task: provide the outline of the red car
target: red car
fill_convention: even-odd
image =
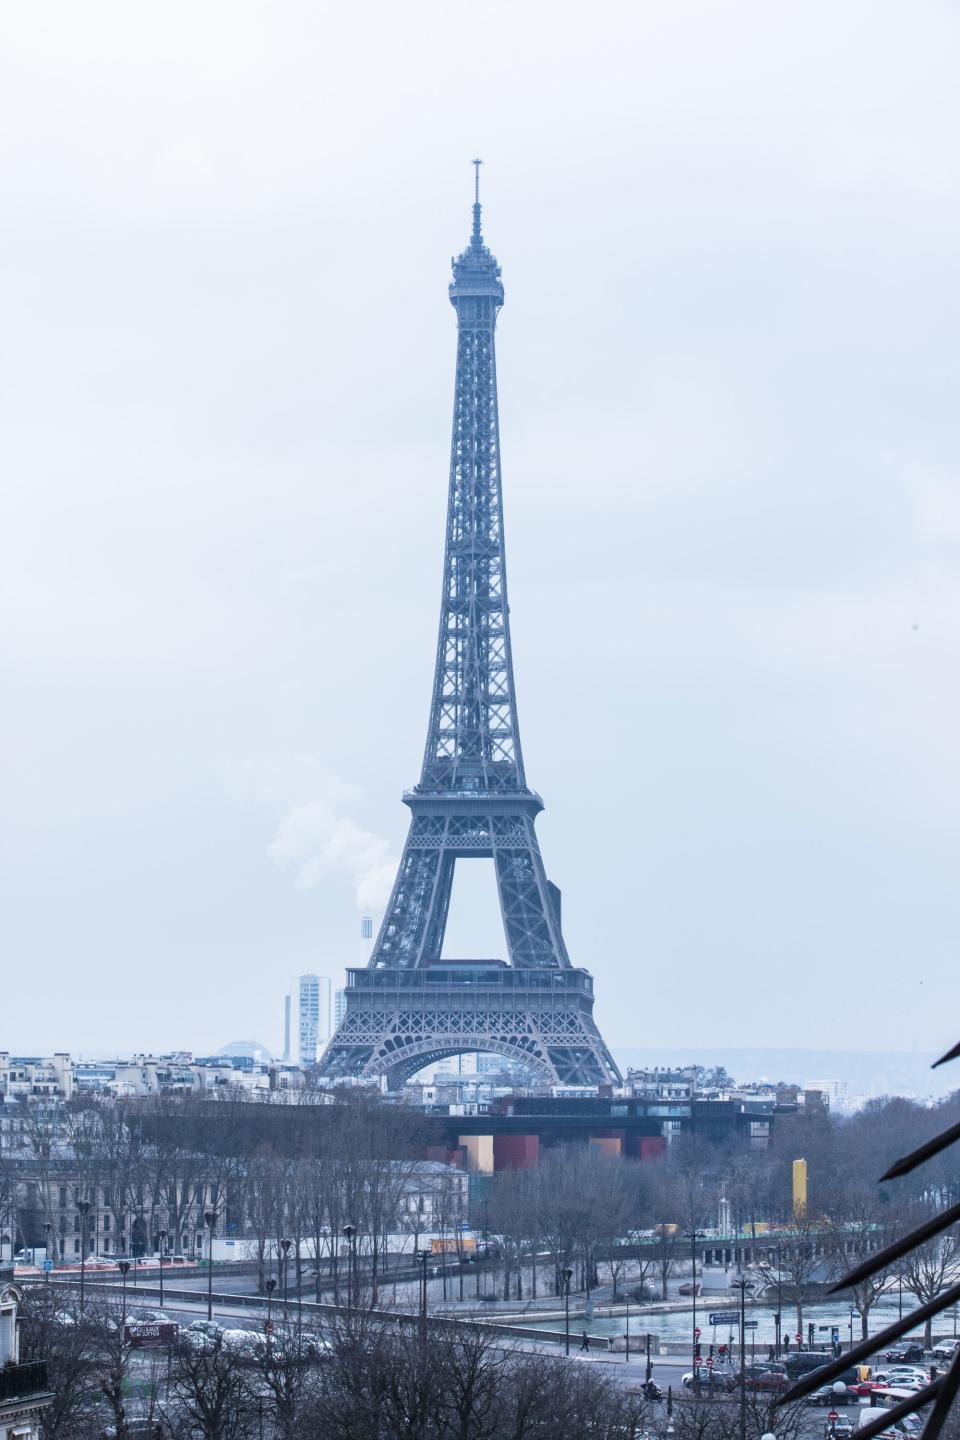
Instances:
[[[869,1396],[875,1388],[884,1388],[877,1381],[871,1380],[866,1380],[853,1383],[848,1387],[855,1391],[861,1396]]]
[[[773,1391],[782,1392],[789,1388],[792,1382],[784,1371],[770,1371],[760,1374],[746,1377],[744,1383],[744,1389],[752,1391]]]

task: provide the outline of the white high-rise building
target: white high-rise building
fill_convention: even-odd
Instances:
[[[299,977],[298,1001],[298,1016],[299,1062],[301,1066],[316,1064],[320,1034],[320,989],[321,977],[314,974],[306,974]]]

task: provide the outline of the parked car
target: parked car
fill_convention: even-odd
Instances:
[[[770,1369],[762,1373],[745,1376],[744,1388],[751,1391],[766,1392],[782,1392],[789,1388],[792,1383],[785,1371],[781,1370]]]
[[[852,1437],[854,1433],[854,1423],[848,1416],[840,1414],[835,1421],[827,1420],[824,1427],[824,1436],[832,1440],[846,1440],[846,1437]]]
[[[875,1371],[872,1377],[878,1384],[886,1386],[901,1386],[910,1382],[918,1380],[926,1383],[929,1379],[929,1374],[925,1368],[914,1366],[884,1366]]]
[[[783,1363],[783,1367],[792,1380],[796,1380],[813,1370],[820,1368],[829,1363],[830,1357],[821,1352],[799,1351],[788,1355]]]
[[[925,1352],[922,1343],[915,1341],[908,1341],[895,1345],[883,1353],[882,1360],[889,1364],[901,1364],[917,1362],[924,1362]]]
[[[701,1366],[699,1374],[699,1383],[702,1388],[717,1388],[728,1391],[734,1388],[738,1379],[737,1374],[728,1370],[714,1370]],[[694,1388],[694,1372],[689,1372],[683,1375],[681,1383],[684,1388],[689,1389]]]
[[[181,1333],[180,1339],[192,1350],[202,1353],[208,1353],[214,1350],[223,1335],[223,1327],[214,1321],[198,1320],[188,1325]]]
[[[859,1392],[854,1388],[848,1386],[843,1393],[837,1393],[832,1384],[823,1386],[816,1390],[806,1397],[804,1403],[809,1406],[823,1406],[828,1408],[851,1404],[859,1405],[861,1398]]]
[[[266,1338],[261,1334],[252,1330],[238,1329],[226,1329],[222,1332],[221,1341],[223,1349],[239,1360],[247,1360],[251,1361],[259,1359],[266,1349]]]
[[[933,1347],[932,1354],[935,1359],[941,1362],[947,1362],[953,1359],[960,1345],[960,1339],[948,1339],[940,1342]]]

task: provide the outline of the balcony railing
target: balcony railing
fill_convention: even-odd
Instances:
[[[37,1361],[29,1363],[0,1367],[0,1402],[28,1397],[48,1390],[46,1361]]]

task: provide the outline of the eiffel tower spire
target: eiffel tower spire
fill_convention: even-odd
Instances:
[[[453,260],[449,297],[456,312],[458,329],[454,407],[439,632],[427,737],[419,783],[402,797],[413,815],[395,883],[367,970],[349,970],[346,1013],[321,1062],[321,1075],[387,1075],[394,1084],[441,1056],[484,1049],[521,1061],[546,1083],[599,1083],[620,1077],[592,1019],[592,981],[586,970],[572,968],[561,930],[560,892],[546,877],[534,826],[544,802],[526,784],[517,720],[507,594],[495,353],[495,323],[504,298],[500,267],[482,238],[477,159],[470,244]],[[474,857],[493,859],[508,954],[505,961],[452,962],[441,959],[456,861]]]

